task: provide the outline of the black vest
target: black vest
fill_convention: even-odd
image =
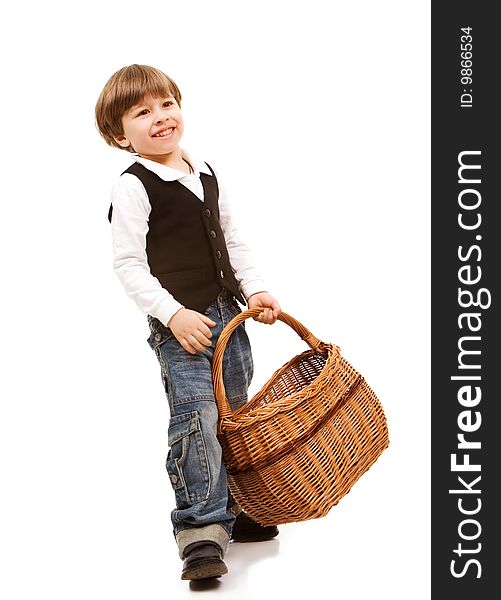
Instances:
[[[149,228],[146,238],[146,254],[151,273],[160,281],[161,285],[173,295],[175,299],[187,308],[202,312],[210,305],[225,287],[240,303],[245,304],[231,266],[223,233],[219,221],[220,214],[218,202],[219,194],[216,176],[208,164],[212,176],[200,172],[204,193],[203,202],[192,192],[178,181],[165,181],[142,165],[136,162],[124,171],[138,177],[145,187],[151,207],[149,219]],[[110,223],[113,208],[111,204],[108,215]]]

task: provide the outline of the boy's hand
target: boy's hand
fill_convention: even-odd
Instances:
[[[203,351],[207,347],[211,345],[211,340],[212,334],[210,328],[217,324],[205,315],[190,309],[182,308],[173,315],[167,324],[176,338],[184,349],[191,354],[195,354],[199,351]]]
[[[248,304],[249,308],[260,308],[264,310],[256,317],[254,317],[254,320],[268,324],[273,324],[281,312],[281,308],[277,300],[272,295],[267,292],[259,292],[252,295],[248,298]]]

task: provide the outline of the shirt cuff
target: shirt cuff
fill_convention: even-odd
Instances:
[[[248,282],[241,287],[242,294],[247,301],[251,295],[255,294],[255,293],[267,291],[268,289],[264,281],[262,280],[255,280]]]
[[[151,313],[150,312],[151,316],[156,317],[163,325],[167,326],[167,324],[175,313],[181,309],[186,307],[173,299],[171,301],[170,299],[163,302],[156,310]]]

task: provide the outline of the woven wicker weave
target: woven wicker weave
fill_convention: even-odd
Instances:
[[[347,493],[358,479],[377,459],[389,443],[387,424],[381,403],[360,374],[342,357],[338,346],[322,342],[298,321],[284,312],[278,318],[291,327],[311,348],[296,356],[275,372],[259,392],[241,408],[233,413],[226,397],[222,373],[222,365],[225,347],[233,331],[243,320],[259,315],[260,309],[250,309],[236,316],[223,330],[216,346],[213,362],[213,383],[219,414],[219,437],[227,470],[230,490],[243,509],[264,526],[322,517]]]

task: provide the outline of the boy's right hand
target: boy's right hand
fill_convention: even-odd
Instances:
[[[210,328],[217,324],[205,315],[190,309],[182,308],[173,315],[167,324],[176,338],[184,349],[191,354],[196,354],[197,351],[202,351],[207,347],[211,345],[211,340],[212,334]]]

